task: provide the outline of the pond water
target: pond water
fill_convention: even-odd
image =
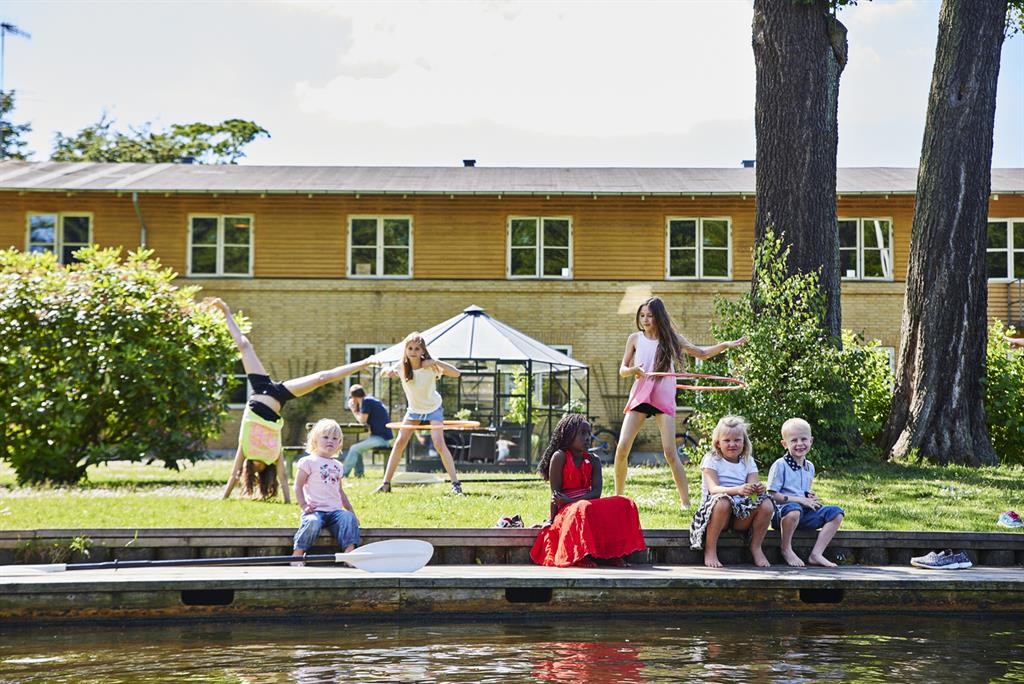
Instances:
[[[240,683],[313,682],[796,682],[846,681],[933,682],[1024,682],[1024,637],[1019,619],[971,617],[958,618],[890,616],[818,618],[768,618],[754,613],[742,618],[716,618],[625,620],[592,619],[495,623],[420,621],[416,624],[320,622],[146,623],[123,628],[74,626],[0,627],[0,682],[236,682]]]

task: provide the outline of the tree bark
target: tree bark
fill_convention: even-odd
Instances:
[[[785,0],[754,0],[753,47],[756,69],[756,208],[755,239],[759,243],[770,225],[790,249],[788,268],[790,273],[820,272],[820,286],[827,302],[823,326],[839,345],[841,320],[838,228],[836,208],[836,166],[838,135],[837,115],[839,78],[846,63],[846,28],[828,13],[828,3],[823,0],[808,4]]]
[[[987,431],[982,378],[984,373],[987,336],[987,282],[985,253],[996,91],[1008,0],[943,0],[918,180],[894,402],[883,436],[883,446],[891,457],[916,456],[939,464],[952,463],[976,466],[998,462]]]

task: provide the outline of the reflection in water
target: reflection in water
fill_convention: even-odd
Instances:
[[[333,621],[144,624],[124,628],[60,627],[0,628],[0,682],[227,682],[259,684],[273,682],[319,683],[324,682],[576,682],[603,683],[715,681],[758,682],[883,681],[915,682],[948,681],[1024,681],[1024,638],[1013,618],[918,618],[906,616],[766,619],[759,616],[729,619],[653,617],[637,620],[578,618],[571,622],[442,623],[427,625],[348,623]]]

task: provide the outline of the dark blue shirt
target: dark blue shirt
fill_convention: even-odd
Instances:
[[[387,410],[379,400],[369,395],[362,398],[360,412],[368,415],[367,424],[372,435],[388,440],[392,439],[393,435],[392,431],[385,426],[390,422],[390,416]]]

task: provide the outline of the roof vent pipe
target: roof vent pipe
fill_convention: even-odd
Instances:
[[[749,159],[747,160],[742,160],[741,164],[743,168],[755,168],[755,160],[753,159]]]
[[[476,159],[464,159],[463,162],[464,167],[475,167],[476,163]]]

